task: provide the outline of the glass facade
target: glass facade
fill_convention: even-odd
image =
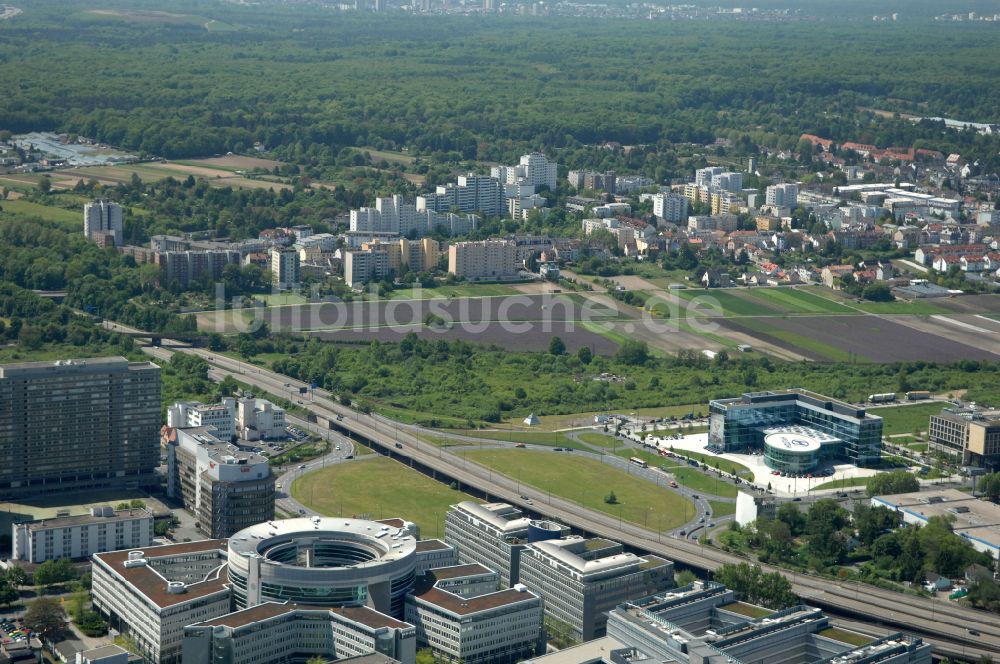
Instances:
[[[709,443],[720,446],[727,452],[764,451],[764,428],[786,425],[804,425],[838,439],[840,444],[822,446],[819,458],[839,458],[861,466],[879,463],[881,453],[882,419],[867,414],[864,408],[858,408],[836,400],[802,391],[748,393],[739,398],[712,401],[709,406],[710,416]]]

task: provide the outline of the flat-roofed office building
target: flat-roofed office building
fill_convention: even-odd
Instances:
[[[159,462],[160,392],[160,368],[149,362],[130,362],[122,357],[20,363],[0,366],[0,500],[40,494],[111,487],[143,486],[156,483],[154,471]]]

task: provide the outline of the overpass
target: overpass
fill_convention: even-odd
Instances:
[[[439,477],[473,489],[476,494],[514,504],[529,512],[566,523],[581,531],[619,541],[634,550],[653,553],[710,574],[724,564],[743,562],[744,558],[690,541],[667,536],[551,495],[539,488],[528,486],[426,442],[411,433],[420,430],[377,415],[366,415],[341,405],[326,390],[316,390],[308,401],[298,393],[306,384],[268,370],[202,349],[171,346],[145,349],[147,353],[165,360],[175,351],[200,355],[221,373],[275,395],[289,398],[314,416],[318,424],[361,441],[377,451],[426,470]],[[916,634],[933,643],[936,655],[972,661],[982,656],[1000,657],[1000,615],[858,583],[846,583],[812,575],[791,572],[792,589],[804,602],[845,618]],[[778,571],[788,577],[790,572],[762,564],[763,571]],[[534,502],[530,509],[519,496],[526,495]]]

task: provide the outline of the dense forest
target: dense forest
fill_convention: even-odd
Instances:
[[[807,22],[699,22],[599,21],[567,18],[429,17],[328,12],[316,8],[244,7],[207,2],[170,5],[191,21],[136,21],[92,12],[90,2],[44,0],[32,3],[24,15],[0,25],[0,127],[16,131],[54,129],[76,133],[147,154],[174,157],[250,151],[258,140],[285,160],[302,164],[335,163],[343,147],[408,148],[413,153],[495,161],[508,160],[528,149],[558,150],[615,140],[624,144],[707,143],[719,136],[746,137],[746,144],[793,145],[801,132],[886,145],[926,144],[986,160],[997,159],[997,138],[945,131],[935,123],[913,124],[858,112],[863,106],[988,122],[1000,119],[994,48],[998,34],[993,24],[912,21],[887,24],[829,18]],[[208,15],[230,29],[207,30]],[[163,7],[135,1],[127,6]]]

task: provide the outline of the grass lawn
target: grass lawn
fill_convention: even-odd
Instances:
[[[760,300],[775,308],[782,308],[786,313],[822,314],[855,313],[851,308],[803,290],[783,287],[775,287],[773,288],[760,288],[742,291],[748,297]]]
[[[253,294],[254,299],[264,302],[268,307],[288,305],[299,305],[308,303],[307,298],[301,294],[288,292],[289,293],[281,293]]]
[[[907,448],[915,452],[923,453],[927,451],[928,447],[928,443],[912,443],[906,445]]]
[[[483,450],[463,453],[469,460],[478,462],[521,482],[561,497],[634,523],[661,530],[671,529],[686,523],[696,513],[693,505],[675,492],[635,478],[632,474],[596,460],[570,455],[553,456],[552,452],[508,450]],[[604,497],[612,490],[615,494],[619,504],[611,505],[604,502]]]
[[[845,630],[838,628],[832,627],[818,632],[818,635],[844,643],[857,647],[866,645],[874,640],[872,637],[855,632]]]
[[[589,445],[599,448],[611,448],[620,447],[625,444],[613,436],[597,433],[583,433],[578,435],[579,440]]]
[[[670,469],[681,466],[674,460],[666,457],[662,457],[655,453],[650,452],[644,449],[632,448],[619,448],[614,451],[614,455],[628,459],[635,457],[643,459],[651,467]]]
[[[751,471],[745,466],[741,464],[721,458],[694,451],[680,450],[676,452],[697,460],[702,463],[708,464],[711,468],[715,468],[715,463],[719,462],[719,469],[724,472],[736,475],[752,475]]]
[[[441,447],[460,446],[467,445],[470,443],[455,439],[443,436],[438,436],[427,434],[415,434],[418,438],[436,446]]]
[[[742,602],[734,602],[719,607],[720,609],[739,614],[752,619],[761,618],[771,615],[774,611],[766,608]]]
[[[671,471],[674,475],[677,482],[688,488],[701,493],[728,498],[736,498],[738,492],[736,487],[730,480],[719,478],[695,469],[689,466],[679,466]]]
[[[72,224],[79,225],[82,229],[82,210],[75,212],[59,207],[40,204],[21,199],[0,201],[0,207],[5,213],[9,213],[40,218],[46,220],[68,225]]]
[[[859,302],[854,299],[839,292],[820,286],[811,286],[800,290],[851,308],[869,313],[884,314],[900,314],[927,315],[952,313],[947,310],[931,302],[919,300],[910,302],[902,300],[897,300],[890,302],[877,302],[863,301]]]
[[[357,518],[363,515],[375,519],[398,517],[417,523],[423,538],[443,537],[443,523],[445,514],[452,504],[473,498],[432,479],[395,461],[380,456],[334,465],[307,473],[292,483],[291,493],[294,498],[313,509],[328,516]]]
[[[894,434],[912,434],[915,430],[927,431],[929,426],[929,416],[938,414],[947,405],[940,402],[933,402],[916,404],[882,408],[869,408],[867,412],[872,415],[883,417],[883,434],[888,436]]]
[[[779,309],[770,307],[760,302],[752,301],[721,289],[706,290],[702,289],[693,289],[674,291],[675,295],[688,302],[700,298],[702,302],[697,311],[699,317],[715,316],[705,304],[714,301],[721,305],[724,317],[740,316],[779,315],[783,312]]]
[[[822,483],[812,488],[813,491],[831,489],[846,489],[862,487],[862,488],[867,486],[868,478],[852,478],[845,480],[835,480]]]
[[[730,502],[709,500],[713,518],[719,518],[725,516],[731,515],[735,513],[736,505],[734,502]]]
[[[579,450],[591,451],[589,448],[561,433],[547,432],[502,431],[492,430],[470,430],[469,429],[454,432],[464,435],[480,439],[506,441],[508,442],[557,447],[567,447]]]

